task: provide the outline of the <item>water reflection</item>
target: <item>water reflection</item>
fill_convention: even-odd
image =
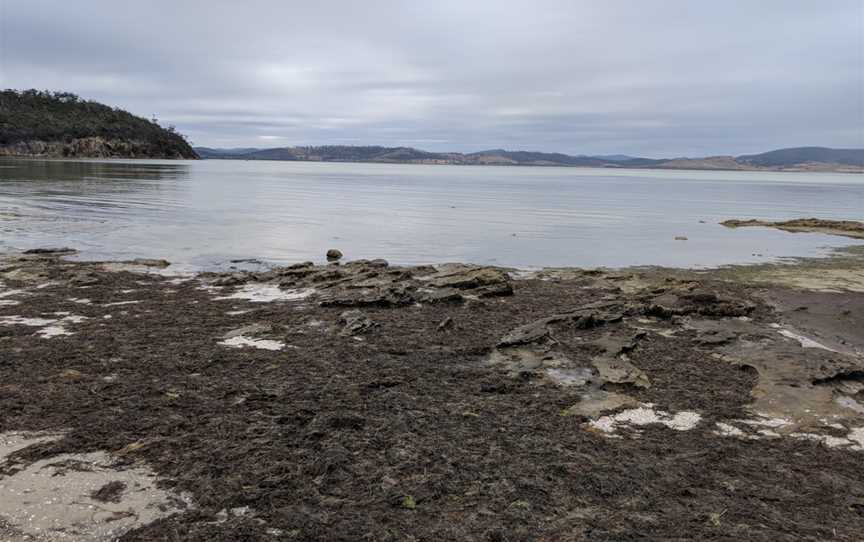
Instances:
[[[864,185],[859,177],[847,175],[711,172],[616,171],[557,168],[417,166],[370,164],[212,161],[189,162],[0,160],[0,223],[4,248],[59,244],[82,248],[84,257],[161,257],[195,266],[208,266],[234,258],[262,257],[278,263],[320,258],[329,246],[339,246],[350,258],[383,257],[402,263],[465,261],[520,266],[657,264],[687,266],[759,261],[772,257],[819,254],[826,246],[839,246],[852,241],[820,235],[792,235],[771,230],[727,230],[716,223],[729,217],[780,219],[807,216],[860,219],[864,211]],[[682,234],[689,241],[675,241]]]

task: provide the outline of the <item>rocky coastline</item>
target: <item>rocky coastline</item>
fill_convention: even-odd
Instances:
[[[18,142],[7,145],[0,145],[0,157],[45,158],[124,158],[133,159],[137,158],[158,159],[193,159],[198,158],[193,151],[172,147],[161,142],[154,142],[143,140],[116,139],[99,137],[86,137],[73,139],[66,141],[53,141],[31,140]]]
[[[571,540],[646,539],[855,540],[861,533],[864,504],[864,326],[864,254],[860,249],[829,259],[704,270],[659,269],[547,269],[530,272],[464,264],[404,267],[377,260],[311,262],[254,271],[174,275],[166,261],[80,262],[70,260],[73,249],[39,249],[1,257],[0,271],[0,488],[31,492],[28,498],[0,499],[0,539],[52,539],[60,532],[77,540],[230,539],[263,540]]]

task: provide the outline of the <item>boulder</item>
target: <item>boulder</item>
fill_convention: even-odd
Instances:
[[[340,260],[343,256],[343,254],[340,250],[336,249],[329,249],[326,253],[326,259],[329,261],[336,261]]]

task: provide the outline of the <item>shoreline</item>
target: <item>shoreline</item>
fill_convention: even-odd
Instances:
[[[300,160],[221,158],[169,158],[101,157],[82,157],[23,155],[10,155],[0,155],[0,158],[19,160],[68,161],[126,161],[130,160],[141,161],[187,161],[194,162],[219,161],[309,163],[367,164],[390,165],[396,165],[476,167],[555,168],[583,170],[618,171],[654,171],[669,172],[673,171],[686,172],[694,171],[775,173],[827,174],[858,175],[864,173],[864,168],[847,167],[843,168],[812,169],[800,168],[697,168],[675,167],[651,167],[629,166],[624,167],[608,166],[587,166],[556,164],[503,164],[497,163],[483,164],[461,163],[445,164],[433,163],[370,161],[314,160]]]
[[[0,386],[0,482],[12,487],[26,475],[29,489],[69,499],[62,510],[0,506],[0,535],[39,536],[60,525],[76,529],[80,540],[176,538],[335,539],[368,535],[377,540],[416,538],[457,539],[586,537],[738,537],[764,541],[793,536],[852,540],[857,536],[864,447],[864,250],[853,250],[841,257],[702,270],[657,268],[597,269],[559,268],[512,274],[500,268],[459,264],[401,267],[375,260],[174,277],[149,273],[161,261],[74,262],[55,253],[4,255],[0,267],[0,347],[4,379]],[[87,520],[73,502],[106,510]],[[57,477],[57,464],[81,466]]]

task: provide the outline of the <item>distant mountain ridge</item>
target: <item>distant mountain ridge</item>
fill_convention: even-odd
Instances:
[[[446,152],[442,153],[430,152],[408,147],[358,146],[298,146],[260,149],[217,149],[202,147],[194,148],[201,158],[218,159],[356,162],[481,165],[512,165],[631,168],[737,170],[827,171],[856,172],[864,171],[864,149],[835,149],[820,147],[804,147],[781,149],[758,154],[736,156],[717,156],[698,158],[651,159],[617,154],[599,156],[493,149],[471,153]]]

